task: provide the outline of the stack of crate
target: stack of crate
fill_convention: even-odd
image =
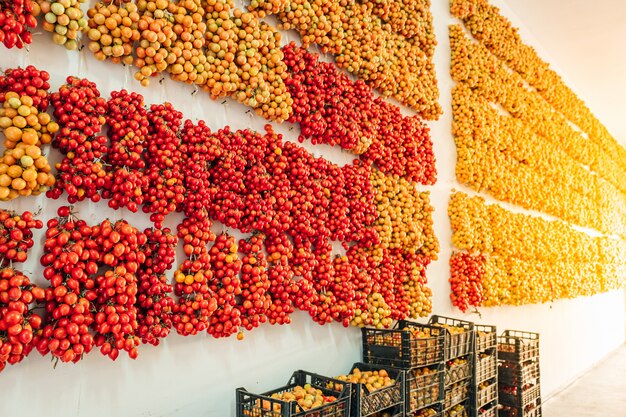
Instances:
[[[434,315],[430,319],[429,324],[444,329],[445,333],[444,355],[445,365],[444,390],[444,417],[468,417],[470,387],[473,377],[473,351],[474,323],[467,321]]]
[[[539,334],[521,331],[507,330],[498,339],[498,356],[499,360],[498,373],[498,393],[501,406],[500,417],[541,417],[540,373],[539,360]]]
[[[498,359],[496,326],[480,325],[476,324],[474,330],[474,376],[471,391],[471,417],[498,417]]]
[[[444,371],[444,351],[445,331],[441,328],[402,320],[397,323],[396,329],[389,330],[362,328],[363,356],[364,362],[402,370],[405,374],[404,397],[405,416],[416,417],[442,416],[443,387]]]

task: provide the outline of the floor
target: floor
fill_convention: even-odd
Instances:
[[[626,345],[624,345],[591,371],[584,375],[570,386],[543,404],[543,417],[595,417],[599,416],[616,417],[626,417]]]

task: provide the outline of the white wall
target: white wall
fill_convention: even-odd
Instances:
[[[31,416],[70,417],[204,416],[221,417],[234,416],[234,389],[243,386],[254,392],[260,392],[284,384],[294,369],[305,369],[329,375],[346,372],[360,357],[360,332],[354,328],[345,329],[339,325],[318,326],[301,313],[295,313],[293,325],[278,327],[265,326],[248,333],[244,341],[212,339],[208,336],[182,338],[172,333],[160,347],[142,346],[138,360],[132,361],[122,354],[115,363],[93,351],[78,365],[58,364],[54,369],[49,357],[43,358],[35,352],[23,363],[6,369],[0,376],[0,416]],[[451,134],[449,56],[447,25],[452,22],[446,1],[434,0],[433,7],[438,45],[435,57],[444,114],[438,122],[430,123],[440,181],[432,189],[436,232],[442,247],[439,260],[430,266],[428,275],[434,294],[434,312],[496,325],[501,330],[508,328],[541,332],[541,343],[543,396],[548,396],[594,364],[624,341],[625,313],[623,291],[618,291],[593,297],[559,301],[549,305],[482,309],[482,319],[472,315],[464,316],[449,303],[448,261],[451,250],[447,204],[451,188],[460,188],[454,178],[455,149]],[[132,81],[132,71],[111,64],[97,62],[87,54],[66,53],[62,48],[52,46],[47,35],[36,36],[29,53],[0,50],[2,68],[31,64],[51,72],[53,88],[57,88],[67,75],[85,76],[96,82],[105,97],[113,90],[126,88],[142,92],[148,104],[168,100],[187,117],[205,119],[214,130],[228,124],[235,128],[251,127],[261,131],[265,120],[245,115],[245,108],[231,101],[224,106],[200,93],[191,98],[191,88],[168,81],[144,90]],[[83,203],[78,205],[81,215],[88,221],[125,218],[138,227],[148,227],[148,221],[142,215],[111,211],[102,204]],[[8,205],[18,210],[44,208],[44,219],[52,218],[61,201],[50,201],[40,196]],[[351,157],[334,149],[304,145],[317,155],[323,155],[337,163],[346,163]],[[24,270],[37,273],[40,251],[35,248]],[[287,125],[276,128],[295,140],[297,128],[290,133]],[[180,218],[173,216],[167,222],[171,227]]]

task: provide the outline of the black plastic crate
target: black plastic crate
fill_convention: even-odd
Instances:
[[[428,323],[435,326],[442,326],[445,330],[445,340],[444,359],[447,361],[452,359],[470,354],[473,348],[474,323],[468,321],[435,315],[432,315]],[[452,326],[465,329],[465,331],[460,333],[453,333],[445,326]]]
[[[445,331],[438,327],[401,320],[397,324],[395,329],[376,329],[362,328],[363,359],[365,363],[403,369],[408,369],[441,363],[444,358],[444,351]],[[423,337],[419,337],[415,334],[430,335]]]
[[[493,354],[482,356],[479,354],[475,359],[475,381],[476,385],[487,380],[497,377],[499,375],[498,370],[498,363],[495,351]]]
[[[444,371],[442,364],[437,366],[425,367],[406,371],[406,387],[405,391],[406,403],[405,408],[408,415],[412,415],[415,411],[423,409],[430,406],[440,404],[444,397],[444,387],[443,383]]]
[[[497,337],[496,326],[477,324],[476,323],[474,327],[475,335],[475,353],[479,353],[497,347]]]
[[[473,407],[478,410],[498,400],[498,383],[494,380],[490,383],[485,383],[484,386],[480,386],[476,387],[476,391],[472,395],[474,396],[473,401]]]
[[[530,405],[535,403],[536,400],[540,398],[540,385],[538,384],[525,389],[515,386],[509,386],[499,383],[499,390],[498,394],[500,403],[503,404],[515,407],[525,408]]]
[[[287,385],[267,392],[263,394],[254,394],[241,387],[236,390],[236,417],[350,417],[351,384],[335,379],[304,371],[298,369],[291,377]],[[337,396],[336,401],[306,411],[295,401],[288,401],[272,398],[272,394],[280,394],[292,390],[297,386],[303,386],[308,383],[314,388],[321,390],[324,396]]]
[[[392,417],[404,415],[405,397],[405,384],[406,378],[405,371],[376,365],[361,363],[355,363],[349,372],[351,373],[357,368],[362,372],[371,371],[379,371],[383,369],[388,373],[389,377],[396,381],[393,385],[383,388],[375,390],[368,389],[365,384],[357,383],[352,384],[352,401],[351,408],[353,417],[364,417],[371,416],[381,411],[392,409],[391,412]]]
[[[521,363],[531,360],[535,360],[539,358],[539,334],[530,332],[511,330],[506,330],[498,339],[498,359]]]
[[[523,364],[515,363],[515,362],[501,361],[498,367],[498,379],[502,384],[512,386],[522,386],[538,384],[540,379],[540,367],[539,362],[534,361],[530,361]]]
[[[464,381],[445,388],[444,406],[445,410],[448,410],[455,405],[463,402],[467,402],[469,398],[469,381]]]
[[[472,358],[467,358],[464,363],[455,363],[453,359],[453,361],[449,361],[446,365],[445,380],[444,379],[445,387],[456,383],[470,378],[473,376],[472,371]],[[459,361],[459,358],[454,359]]]
[[[535,403],[529,405],[524,408],[519,407],[515,407],[507,405],[503,405],[499,408],[498,413],[499,417],[542,417],[541,399],[537,399]]]

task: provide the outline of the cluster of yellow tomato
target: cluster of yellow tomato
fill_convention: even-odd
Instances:
[[[380,244],[363,250],[358,254],[352,254],[358,258],[362,256],[369,258],[368,262],[377,264],[391,262],[391,266],[396,272],[392,274],[396,284],[401,283],[407,303],[406,308],[407,318],[416,318],[428,316],[432,311],[432,290],[426,286],[425,270],[430,261],[437,259],[440,244],[434,233],[432,214],[433,208],[430,203],[430,193],[418,191],[413,184],[399,176],[386,175],[373,167],[370,179],[375,192],[374,197],[378,215],[374,227],[380,239]],[[384,294],[373,292],[367,298],[368,310],[357,310],[351,324],[356,326],[372,325],[378,328],[387,328],[392,322],[392,310]]]
[[[452,195],[448,209],[453,232],[452,241],[457,248],[473,253],[485,254],[485,274],[482,279],[483,292],[486,299],[483,305],[490,306],[508,304],[517,305],[550,301],[559,298],[571,298],[599,293],[623,286],[626,273],[626,265],[623,261],[623,255],[626,251],[626,244],[624,240],[607,237],[593,237],[583,232],[577,231],[562,221],[550,221],[524,214],[510,212],[498,205],[488,205],[482,197],[457,192]]]
[[[615,262],[626,249],[626,241],[604,236],[592,236],[584,232],[578,231],[560,220],[552,221],[522,213],[514,213],[496,204],[488,205],[481,196],[470,196],[461,192],[456,192],[450,197],[449,214],[453,231],[453,245],[472,253],[492,254],[503,257],[512,257],[527,260],[549,261],[564,258],[572,262]]]
[[[584,165],[623,192],[626,192],[626,169],[618,157],[619,153],[606,151],[597,141],[591,140],[592,135],[577,130],[563,114],[555,109],[517,73],[513,72],[481,43],[472,42],[464,33],[463,29],[458,24],[450,27],[450,38],[452,58],[451,73],[453,79],[466,85],[489,102],[500,105],[502,109],[523,123],[546,143],[551,143],[560,148],[575,161]]]
[[[351,321],[351,325],[357,327],[363,327],[367,325],[373,326],[379,329],[389,328],[393,324],[393,320],[391,317],[391,310],[389,306],[386,302],[382,294],[375,292],[369,294],[367,298],[367,309],[363,311],[359,309],[355,310],[355,314]]]
[[[61,45],[70,50],[76,50],[79,45],[79,35],[81,30],[85,28],[86,23],[81,6],[87,0],[37,0],[33,8],[33,16],[43,16],[42,28],[46,31],[52,33],[52,39],[55,44]]]
[[[580,98],[565,84],[560,76],[550,68],[548,64],[539,57],[533,48],[523,43],[517,30],[506,17],[501,15],[498,8],[489,4],[487,0],[451,0],[450,5],[451,13],[463,20],[466,27],[475,38],[479,40],[497,57],[504,62],[527,82],[531,86],[552,106],[586,133],[591,141],[597,144],[610,155],[617,155],[616,159],[622,168],[626,170],[626,150],[611,136],[607,130],[591,112]]]
[[[0,201],[12,200],[20,196],[37,195],[47,191],[55,182],[55,177],[50,173],[51,167],[46,157],[42,152],[41,146],[52,142],[52,135],[58,131],[59,127],[57,123],[51,120],[50,115],[44,112],[40,112],[33,104],[33,99],[29,96],[21,96],[13,91],[5,94],[5,100],[0,109],[0,131],[5,138],[4,145],[6,149],[0,159]]]
[[[436,45],[432,22],[432,16],[430,10],[430,0],[363,0],[363,2],[371,4],[373,8],[373,13],[384,21],[389,23],[392,31],[408,38],[415,38],[421,45],[421,49],[425,52],[427,56],[432,57]]]
[[[457,148],[456,176],[459,181],[478,191],[486,191],[497,199],[529,209],[540,211],[581,226],[592,228],[605,233],[626,236],[626,197],[610,183],[601,179],[568,156],[559,146],[537,135],[518,119],[498,113],[486,100],[463,83],[459,83],[453,90],[453,132]]]
[[[404,285],[404,290],[411,302],[409,304],[408,318],[417,319],[423,317],[428,317],[432,312],[432,289],[428,287],[415,277],[411,277]],[[413,269],[422,270],[426,267],[421,265],[419,266],[414,266]]]
[[[98,2],[88,12],[89,21],[85,31],[89,41],[89,48],[98,60],[108,59],[116,63],[133,64],[139,69],[134,77],[144,85],[148,85],[151,78],[163,73],[169,73],[172,79],[197,86],[210,94],[212,98],[231,97],[255,109],[257,114],[271,120],[285,121],[291,113],[292,100],[284,81],[288,75],[280,46],[281,34],[274,28],[256,18],[253,14],[234,7],[233,0],[139,0],[135,2]]]
[[[88,47],[97,59],[102,61],[108,59],[117,64],[122,63],[126,65],[132,65],[134,61],[133,52],[133,43],[140,40],[141,34],[138,28],[138,23],[141,16],[137,5],[133,3],[124,3],[118,6],[115,2],[109,3],[98,2],[88,10],[88,27],[84,30],[89,40]]]
[[[426,119],[437,119],[442,111],[437,99],[439,95],[432,56],[436,42],[433,29],[429,0],[330,2],[326,0],[253,0],[249,9],[262,17],[271,12],[277,15],[284,29],[295,29],[300,33],[305,46],[312,44],[320,45],[324,51],[336,55],[337,65],[354,74],[387,97],[393,97],[413,109]]]
[[[439,250],[439,243],[434,233],[432,215],[433,208],[430,203],[430,192],[419,192],[413,184],[403,178],[396,175],[387,175],[373,168],[371,178],[372,184],[376,192],[375,199],[378,215],[375,226],[381,241],[381,246],[390,249],[400,249],[411,254],[420,253],[432,259],[437,259],[437,254]]]
[[[611,265],[607,267],[597,264],[560,262],[528,261],[512,258],[493,257],[486,258],[485,274],[482,280],[484,298],[483,306],[536,304],[548,302],[563,298],[574,298],[592,295],[620,287],[619,274],[623,275],[626,271],[623,267]]]

